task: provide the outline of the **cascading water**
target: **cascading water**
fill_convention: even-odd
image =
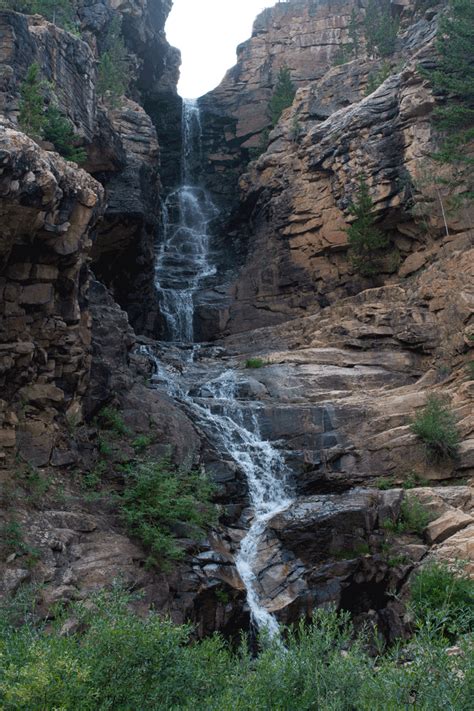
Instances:
[[[229,455],[246,475],[250,502],[253,510],[250,526],[240,545],[240,550],[234,562],[246,589],[248,603],[253,623],[271,638],[278,636],[279,627],[275,618],[260,602],[255,565],[258,554],[258,545],[265,531],[267,522],[270,518],[290,505],[292,500],[287,468],[281,455],[269,442],[262,439],[258,421],[258,404],[251,408],[243,408],[236,397],[236,389],[238,384],[236,372],[229,369],[201,386],[201,390],[206,392],[207,398],[191,397],[187,389],[177,382],[177,376],[165,368],[147,348],[143,346],[143,351],[155,361],[155,379],[164,386],[168,393],[184,403],[195,418],[211,437],[217,448]]]
[[[243,539],[235,563],[247,592],[247,599],[253,622],[273,638],[278,632],[278,624],[275,618],[260,602],[257,576],[255,571],[259,545],[269,518],[289,505],[291,501],[287,480],[287,469],[279,452],[260,436],[258,420],[258,404],[243,408],[236,396],[237,376],[235,371],[227,370],[202,385],[207,397],[191,397],[185,383],[187,376],[169,372],[145,346],[144,350],[154,360],[156,369],[155,383],[164,386],[169,394],[183,403],[213,440],[217,448],[231,457],[246,475],[252,512],[249,529]],[[194,342],[194,294],[216,270],[209,261],[209,229],[211,221],[217,216],[217,211],[207,191],[199,186],[195,168],[201,166],[201,128],[198,102],[185,101],[183,105],[182,154],[182,185],[168,196],[163,207],[164,240],[157,256],[156,285],[161,297],[161,309],[167,325],[169,339],[179,345],[188,345]],[[192,362],[185,358],[187,367],[193,367]]]
[[[182,130],[182,186],[169,194],[163,206],[163,241],[156,260],[155,283],[161,298],[161,311],[167,325],[169,340],[186,343],[192,343],[194,339],[193,319],[194,315],[194,294],[207,278],[215,274],[215,268],[209,261],[209,227],[218,212],[206,190],[199,186],[194,166],[200,164],[201,142],[201,128],[199,107],[196,101],[184,100],[183,105]]]

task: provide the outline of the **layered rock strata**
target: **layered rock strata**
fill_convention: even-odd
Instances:
[[[1,242],[2,275],[0,279],[2,290],[1,348],[2,352],[2,445],[36,465],[48,464],[54,452],[60,432],[58,415],[79,416],[89,381],[90,357],[90,319],[86,306],[89,275],[86,262],[91,243],[91,232],[103,208],[103,189],[90,175],[55,154],[46,152],[24,135],[4,125],[0,137],[2,169],[1,182],[2,237]]]

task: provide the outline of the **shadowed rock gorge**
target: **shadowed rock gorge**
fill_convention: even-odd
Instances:
[[[381,56],[364,35],[367,0],[288,0],[263,11],[255,21],[252,37],[237,49],[237,62],[217,88],[191,105],[177,95],[180,52],[167,44],[164,29],[172,0],[123,0],[119,3],[78,1],[66,29],[41,16],[0,9],[0,526],[4,534],[0,560],[0,596],[7,600],[27,584],[38,585],[41,613],[46,619],[56,603],[85,599],[116,580],[143,595],[136,605],[142,612],[152,606],[178,623],[192,621],[200,638],[219,630],[233,639],[253,623],[272,632],[329,604],[350,612],[358,624],[376,624],[388,642],[410,634],[405,605],[414,571],[429,560],[462,561],[472,574],[474,550],[474,379],[474,248],[471,163],[436,159],[443,140],[434,115],[447,101],[429,75],[439,60],[436,36],[447,5],[397,0],[388,5],[397,30],[391,53]],[[178,471],[208,472],[217,514],[201,539],[189,522],[174,521],[169,530],[183,552],[170,566],[150,562],[150,546],[126,524],[121,502],[133,472],[145,462],[165,460]],[[27,72],[34,62],[40,67],[45,106],[56,105],[73,128],[74,143],[85,152],[81,166],[62,157],[44,136],[28,136],[21,121]],[[387,241],[373,274],[356,269],[348,239],[361,177],[370,197],[371,217]],[[434,456],[412,424],[434,401],[456,423],[456,456]],[[124,92],[101,91],[101,65],[117,17],[131,80]],[[272,127],[268,110],[281,70],[288,69],[296,94]],[[462,147],[472,161],[473,141]],[[13,524],[18,537],[6,545]]]

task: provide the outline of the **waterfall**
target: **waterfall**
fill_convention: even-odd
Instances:
[[[292,494],[289,482],[289,472],[280,453],[268,442],[261,438],[258,420],[258,405],[253,404],[251,408],[243,408],[235,395],[238,383],[236,371],[227,369],[217,377],[202,384],[201,391],[206,392],[206,397],[191,396],[180,375],[165,367],[146,345],[139,350],[151,358],[155,367],[154,384],[184,404],[197,423],[205,430],[217,449],[226,454],[239,466],[246,476],[252,513],[250,526],[240,545],[240,549],[235,559],[235,565],[246,588],[247,600],[253,623],[272,638],[278,636],[279,626],[274,616],[261,604],[255,567],[259,543],[265,531],[267,522],[272,516],[288,507],[292,501]]]
[[[192,343],[194,339],[194,295],[207,279],[215,273],[215,268],[209,261],[209,226],[218,213],[207,191],[199,185],[199,177],[196,173],[195,166],[200,167],[202,133],[199,108],[196,101],[183,100],[182,132],[182,185],[167,196],[162,210],[163,240],[156,259],[155,282],[161,301],[161,311],[167,326],[169,340],[184,343]]]
[[[251,509],[249,528],[241,543],[235,562],[237,569],[246,588],[248,604],[254,624],[273,638],[278,632],[278,624],[275,618],[260,602],[256,569],[259,545],[265,532],[268,519],[291,503],[286,466],[280,453],[268,442],[262,439],[259,428],[257,403],[242,405],[236,396],[237,372],[228,369],[203,384],[202,391],[206,393],[204,397],[193,397],[185,383],[190,374],[173,372],[161,363],[147,347],[141,348],[155,363],[154,384],[182,403],[208,435],[218,450],[232,459],[246,475]],[[188,346],[194,342],[194,295],[216,271],[209,258],[209,227],[218,212],[208,193],[199,183],[199,170],[202,164],[202,134],[199,108],[196,101],[184,101],[182,128],[182,185],[168,195],[163,206],[163,241],[156,259],[156,284],[161,300],[161,311],[167,325],[169,339],[179,346]],[[193,360],[183,357],[185,368],[200,368]]]
[[[241,542],[239,552],[235,560],[236,567],[245,586],[252,620],[259,630],[263,630],[272,638],[278,635],[279,627],[275,617],[260,604],[255,566],[258,553],[258,545],[265,531],[267,520],[290,505],[292,499],[288,479],[288,471],[281,455],[269,442],[262,439],[255,409],[250,415],[250,423],[245,423],[244,414],[236,398],[236,372],[228,369],[213,381],[206,383],[206,388],[212,395],[215,402],[208,408],[200,406],[204,417],[213,427],[218,440],[225,450],[244,472],[247,479],[250,501],[253,511],[253,516],[249,530]]]

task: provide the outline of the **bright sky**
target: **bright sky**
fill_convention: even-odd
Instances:
[[[266,7],[273,6],[277,0],[175,0],[166,27],[167,40],[182,51],[181,79],[177,89],[183,98],[196,98],[208,92],[219,84],[226,71],[236,63],[236,46],[250,37],[253,22],[257,14]]]

